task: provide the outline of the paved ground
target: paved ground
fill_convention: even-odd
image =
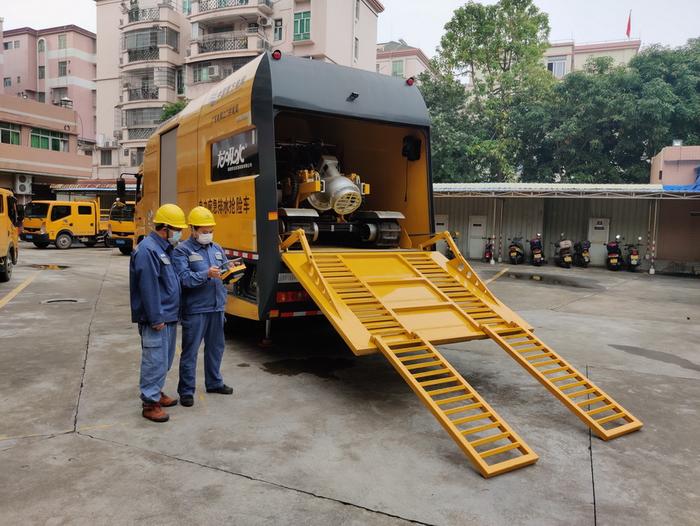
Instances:
[[[0,287],[0,524],[230,523],[241,524],[398,524],[409,522],[446,525],[479,524],[700,524],[700,417],[700,280],[594,270],[517,267],[492,283],[493,291],[530,321],[543,338],[646,423],[642,431],[607,443],[591,437],[587,429],[494,344],[480,342],[442,347],[447,357],[541,457],[536,465],[489,480],[483,480],[382,357],[354,358],[322,320],[276,326],[276,346],[263,350],[256,345],[257,333],[247,324],[230,327],[223,369],[226,381],[236,387],[236,397],[199,394],[193,408],[174,407],[170,424],[156,425],[141,418],[137,391],[139,340],[128,315],[127,258],[107,249],[38,250],[25,245],[12,282]],[[3,307],[3,298],[29,279],[33,280]],[[485,278],[506,267],[478,265]],[[63,270],[32,268],[33,264],[68,265]],[[56,298],[76,298],[78,303],[41,303]],[[173,394],[177,375],[172,371],[166,390]]]

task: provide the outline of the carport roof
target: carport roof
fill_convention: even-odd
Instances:
[[[563,198],[608,198],[627,199],[631,198],[654,199],[700,199],[700,192],[668,191],[662,185],[654,184],[574,184],[552,183],[434,183],[433,188],[434,197],[526,197]]]

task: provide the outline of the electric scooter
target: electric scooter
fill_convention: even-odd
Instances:
[[[615,239],[610,241],[606,243],[607,255],[606,266],[609,270],[616,271],[621,269],[623,265],[623,257],[622,252],[620,246],[620,242],[623,238],[619,234],[615,236]]]
[[[641,262],[638,246],[637,244],[626,244],[625,246],[627,250],[625,261],[628,271],[635,272],[639,266]],[[638,239],[638,243],[641,243],[643,237],[639,236]]]
[[[589,265],[590,261],[590,251],[589,251],[591,244],[589,240],[584,240],[575,243],[574,246],[573,264],[576,266],[585,268]]]
[[[573,243],[568,239],[564,239],[564,233],[561,233],[559,242],[554,243],[555,247],[555,263],[559,266],[563,268],[570,268],[573,260],[572,255],[572,247]]]
[[[493,259],[494,249],[494,244],[491,238],[487,237],[486,240],[483,257],[483,261],[489,263]]]
[[[537,233],[536,237],[529,241],[531,253],[531,264],[535,266],[541,266],[545,261],[543,253],[542,238],[540,233]]]
[[[524,263],[525,257],[522,241],[522,237],[515,237],[510,240],[510,242],[508,250],[509,254],[509,259],[511,264],[520,264]]]

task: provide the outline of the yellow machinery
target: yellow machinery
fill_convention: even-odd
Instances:
[[[435,345],[479,339],[491,339],[548,389],[600,437],[607,440],[640,428],[642,424],[532,333],[530,325],[496,299],[463,258],[449,233],[433,235],[432,186],[430,170],[430,122],[423,99],[415,86],[400,79],[272,53],[260,55],[166,122],[149,140],[143,166],[143,196],[137,183],[137,232],[147,232],[158,205],[173,201],[187,210],[199,204],[208,208],[216,215],[216,238],[230,256],[244,259],[243,276],[231,287],[226,313],[268,323],[274,318],[323,313],[355,355],[383,354],[485,478],[534,463],[538,456],[439,352]],[[445,241],[455,257],[451,262],[433,248],[438,241]]]
[[[0,188],[0,282],[6,282],[10,280],[12,273],[13,267],[17,262],[19,254],[19,249],[18,228],[21,224],[18,214],[16,199],[11,191]]]
[[[103,240],[108,226],[108,217],[100,210],[100,200],[79,201],[33,201],[26,205],[21,239],[32,243],[39,248],[45,248],[52,244],[61,249],[69,249],[75,240],[79,241],[90,247]]]

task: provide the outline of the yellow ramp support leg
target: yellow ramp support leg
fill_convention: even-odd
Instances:
[[[482,476],[487,478],[533,464],[539,458],[474,389],[442,356],[430,343],[420,338],[403,333],[392,337],[374,336],[373,340],[387,359],[467,456]]]
[[[530,331],[511,322],[510,329],[495,329],[485,325],[480,327],[484,332],[554,395],[601,439],[608,440],[639,430],[643,424],[608,395],[545,344]]]

